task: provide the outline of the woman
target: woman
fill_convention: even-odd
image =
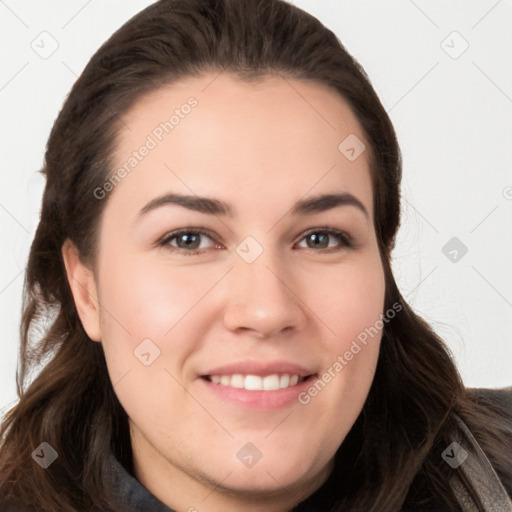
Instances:
[[[491,510],[512,511],[512,399],[510,390],[466,390],[442,340],[403,300],[391,272],[391,254],[399,222],[400,153],[392,125],[364,72],[330,31],[301,10],[279,0],[162,0],[144,10],[119,29],[95,54],[73,88],[51,132],[43,170],[47,179],[40,222],[29,256],[22,327],[21,398],[2,424],[0,491],[3,510],[72,511],[218,511],[302,511]],[[24,389],[32,365],[48,357],[42,372]],[[33,339],[37,322],[49,317],[50,325],[40,338]]]

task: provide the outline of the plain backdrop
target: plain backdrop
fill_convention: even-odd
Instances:
[[[425,318],[450,347],[467,387],[499,387],[512,385],[512,33],[512,0],[454,1],[296,0],[292,3],[316,16],[334,32],[365,69],[394,124],[403,153],[402,222],[393,264],[399,287],[413,308]],[[94,52],[116,29],[152,1],[144,0],[86,0],[46,1],[0,0],[0,137],[1,151],[0,190],[0,306],[1,310],[0,413],[17,402],[15,376],[18,352],[22,286],[29,248],[36,227],[44,182],[37,171],[42,167],[45,145],[51,128],[70,88]]]

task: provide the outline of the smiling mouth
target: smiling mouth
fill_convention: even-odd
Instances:
[[[246,374],[233,374],[231,375],[207,375],[202,378],[217,385],[253,391],[273,391],[293,387],[314,376],[313,374],[305,376],[301,376],[292,374],[273,374],[265,376]]]

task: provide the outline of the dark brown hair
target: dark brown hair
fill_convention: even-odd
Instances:
[[[512,443],[497,428],[489,432],[489,420],[500,413],[474,401],[464,387],[447,348],[427,323],[418,316],[401,296],[391,271],[391,255],[400,218],[401,157],[393,126],[362,67],[345,49],[336,36],[311,15],[281,0],[160,0],[130,19],[96,52],[73,87],[55,123],[48,141],[43,171],[46,181],[40,221],[30,252],[25,281],[19,365],[17,375],[19,402],[7,413],[0,431],[0,498],[18,510],[82,512],[90,510],[121,511],[109,487],[105,454],[109,449],[129,469],[132,463],[128,420],[109,379],[101,343],[91,343],[81,325],[66,276],[60,249],[67,237],[75,243],[84,262],[94,263],[99,218],[108,199],[97,201],[92,192],[103,185],[112,171],[112,157],[124,113],[145,95],[166,84],[207,71],[228,72],[247,82],[270,74],[288,78],[310,80],[334,89],[348,102],[364,130],[371,157],[375,228],[386,279],[385,310],[398,302],[403,308],[384,328],[376,374],[362,412],[336,454],[335,471],[326,484],[330,489],[322,510],[378,512],[421,509],[429,505],[443,511],[458,510],[449,481],[458,477],[471,495],[476,496],[471,484],[442,461],[440,454],[452,441],[450,434],[455,426],[453,411],[471,419],[470,424],[508,491],[512,493],[512,480],[505,470]],[[31,453],[44,440],[60,454],[56,462],[44,471],[32,460]],[[30,375],[40,364],[42,368],[36,376]]]

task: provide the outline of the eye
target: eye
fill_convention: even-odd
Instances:
[[[349,235],[341,231],[328,228],[316,228],[316,229],[308,232],[301,240],[306,240],[307,248],[315,249],[319,249],[323,252],[336,252],[353,246],[351,238]],[[338,241],[338,245],[329,245],[332,238]]]
[[[194,255],[199,253],[206,248],[201,242],[201,237],[207,238],[214,242],[212,237],[204,230],[200,229],[182,229],[170,233],[164,236],[158,243],[159,246],[164,246],[176,251],[184,255]],[[176,244],[172,243],[176,239]]]

